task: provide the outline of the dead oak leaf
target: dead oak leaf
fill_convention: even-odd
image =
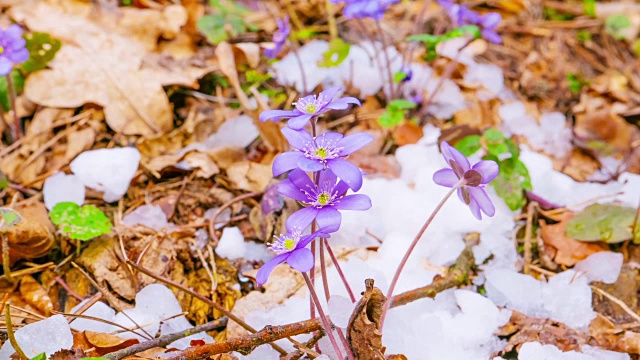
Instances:
[[[541,231],[541,236],[545,244],[551,246],[557,250],[554,260],[554,262],[561,265],[572,266],[594,253],[607,249],[596,243],[583,242],[570,238],[565,235],[566,224],[575,215],[572,213],[565,213],[560,217],[561,221],[558,224],[548,225],[544,222],[540,221]]]

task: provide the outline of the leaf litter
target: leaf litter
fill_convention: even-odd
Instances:
[[[106,355],[222,318],[224,309],[258,330],[270,325],[300,324],[309,319],[309,294],[300,275],[281,264],[261,290],[255,283],[257,269],[270,258],[267,248],[272,236],[285,232],[284,220],[298,205],[274,195],[271,165],[276,154],[287,149],[277,123],[259,123],[258,111],[284,108],[307,93],[337,85],[365,102],[362,109],[329,116],[318,126],[345,133],[364,131],[375,136],[374,145],[350,158],[368,172],[361,191],[374,202],[371,211],[344,213],[341,230],[330,239],[341,268],[362,306],[354,306],[331,260],[326,259],[328,286],[316,286],[320,301],[338,328],[343,328],[355,358],[432,359],[629,359],[640,354],[637,329],[637,245],[635,239],[639,188],[637,142],[638,75],[624,63],[637,63],[637,19],[618,2],[597,2],[590,16],[580,2],[546,2],[535,19],[522,2],[497,2],[481,9],[501,12],[503,46],[478,39],[465,48],[461,38],[437,43],[435,60],[429,61],[419,44],[404,41],[417,21],[438,33],[448,26],[436,3],[423,10],[421,2],[403,2],[390,6],[381,26],[341,18],[342,6],[295,2],[281,8],[276,2],[245,2],[241,12],[232,1],[185,2],[134,2],[134,6],[82,2],[26,1],[10,5],[7,18],[24,26],[32,58],[17,69],[25,87],[18,86],[17,113],[27,130],[23,140],[3,137],[0,166],[9,183],[0,187],[2,205],[21,217],[19,224],[6,220],[1,234],[11,272],[1,276],[2,304],[11,303],[11,323],[18,343],[31,359],[41,353],[53,359]],[[443,166],[437,140],[461,142],[464,125],[480,140],[469,154],[474,162],[494,154],[501,164],[520,161],[530,179],[504,177],[499,186],[486,188],[497,209],[494,217],[478,223],[460,203],[447,203],[410,260],[397,288],[403,294],[438,283],[467,246],[464,240],[471,232],[479,236],[472,271],[455,287],[390,310],[384,333],[377,331],[374,293],[381,295],[388,289],[394,269],[424,219],[446,192],[430,184],[433,173]],[[231,345],[250,334],[233,319],[228,324],[138,352],[132,358],[171,357],[180,349],[196,349],[212,342],[223,347],[222,358],[277,359],[281,348],[297,357],[338,358],[328,339],[314,323],[305,334],[275,341],[276,349],[258,341],[248,351]],[[290,14],[297,43],[271,64],[259,56],[274,29],[273,12]],[[497,129],[520,149],[494,150],[491,130]],[[57,217],[55,208],[63,203],[95,215]],[[401,85],[387,79],[386,68],[412,76]],[[420,106],[389,107],[395,95]],[[14,349],[7,339],[0,350],[0,358],[9,358]],[[0,99],[5,110],[13,106],[0,83]],[[138,272],[132,263],[160,276],[161,280]],[[266,192],[265,196],[237,199],[237,195]],[[364,28],[383,41],[362,37]],[[525,206],[534,198],[541,206]]]

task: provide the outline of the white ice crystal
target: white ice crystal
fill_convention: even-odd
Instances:
[[[32,357],[44,352],[49,357],[54,353],[62,349],[70,349],[73,345],[73,336],[68,323],[63,315],[55,315],[45,319],[25,326],[15,331],[15,338],[20,348],[24,351],[27,356]],[[15,351],[13,347],[9,341],[5,341],[0,350],[0,359],[9,359]]]
[[[215,250],[219,256],[232,260],[244,258],[244,259],[253,261],[257,260],[268,261],[273,255],[273,253],[269,252],[264,245],[252,242],[245,241],[240,229],[236,227],[225,227],[219,242]]]
[[[574,351],[563,352],[554,345],[546,345],[536,342],[529,342],[522,345],[520,349],[518,359],[521,360],[626,360],[630,359],[629,355],[595,348],[584,344],[582,348],[582,353]]]
[[[166,215],[160,206],[154,205],[142,205],[124,217],[122,221],[125,226],[131,227],[139,225],[145,226],[151,229],[158,231],[165,229],[171,229],[175,227],[175,225],[169,222]]]
[[[620,273],[623,261],[623,254],[614,252],[602,251],[593,254],[575,265],[574,270],[585,275],[589,281],[596,281],[611,284],[616,281]]]
[[[138,168],[141,156],[139,150],[133,147],[102,149],[85,151],[79,155],[70,163],[70,167],[73,172],[85,186],[104,193],[103,197],[106,202],[113,202],[119,200],[126,192]]]
[[[57,203],[64,202],[72,202],[82,206],[85,200],[85,186],[75,174],[66,174],[63,172],[57,172],[44,180],[43,191],[42,189],[45,205],[50,211]]]

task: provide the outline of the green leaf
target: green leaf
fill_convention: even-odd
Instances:
[[[339,65],[346,59],[349,54],[351,44],[344,42],[341,38],[336,38],[329,43],[329,48],[323,55],[323,60],[318,62],[318,66],[327,68],[330,67],[334,67]]]
[[[580,43],[583,43],[587,41],[592,39],[592,36],[590,32],[586,30],[582,29],[584,30],[578,30],[577,34],[577,38]]]
[[[297,39],[303,40],[310,39],[314,37],[319,34],[321,34],[319,32],[313,29],[303,29],[294,33],[294,37]]]
[[[406,79],[408,76],[408,74],[402,71],[399,71],[394,74],[394,81],[395,83],[399,83]]]
[[[588,242],[600,241],[604,241],[608,243],[618,243],[632,238],[631,229],[635,217],[636,209],[628,207],[624,207],[612,204],[593,204],[588,207],[581,213],[577,215],[568,222],[566,228],[566,235],[577,240]]]
[[[86,205],[81,207],[75,203],[69,202],[57,203],[50,212],[50,216],[53,223],[59,226],[63,233],[68,234],[71,239],[84,240],[88,240],[111,232],[112,225],[110,221],[103,212],[93,205]]]
[[[240,15],[247,14],[251,12],[251,10],[237,1],[222,0],[210,0],[210,6],[226,14],[233,14]]]
[[[617,15],[612,15],[607,18],[605,22],[605,28],[606,32],[612,36],[617,39],[625,39],[626,37],[625,35],[620,33],[620,31],[631,26],[631,22],[629,18],[625,15],[621,14],[615,14]]]
[[[8,187],[9,183],[9,182],[7,178],[4,174],[5,173],[0,172],[0,190],[3,190]]]
[[[596,17],[596,0],[583,0],[583,4],[585,15],[586,13],[589,17],[594,18]]]
[[[217,44],[232,37],[235,37],[247,31],[247,26],[242,18],[232,14],[213,14],[201,17],[197,24],[198,30],[204,34],[209,42],[213,44]]]
[[[6,207],[0,207],[0,218],[2,224],[0,227],[0,231],[5,231],[20,222],[22,218],[17,212],[10,208]]]
[[[48,359],[46,357],[46,353],[41,353],[32,358],[29,360],[44,360]]]
[[[509,152],[509,146],[506,144],[504,135],[499,131],[495,129],[488,129],[483,135],[488,153],[492,154],[498,157],[503,154]]]
[[[524,195],[525,186],[523,186],[522,177],[518,172],[513,171],[515,165],[510,165],[511,159],[507,159],[507,160],[500,162],[500,171],[497,177],[491,182],[498,196],[502,198],[510,209],[513,211],[520,209],[526,204],[526,199]]]
[[[573,73],[567,73],[566,77],[569,82],[569,87],[570,91],[574,94],[578,94],[581,93],[583,87],[589,84],[590,83],[589,81],[584,79],[582,75]]]
[[[464,138],[456,143],[455,148],[460,151],[463,155],[467,156],[467,157],[477,152],[481,147],[481,136],[477,135],[471,135]]]
[[[405,110],[412,109],[416,107],[416,105],[414,102],[403,99],[395,99],[390,102],[387,107],[388,109],[401,110]]]
[[[379,124],[384,128],[391,128],[398,125],[404,120],[405,116],[405,111],[399,110],[391,110],[387,109],[387,110],[378,120]]]
[[[55,56],[61,46],[61,41],[45,33],[34,32],[26,34],[25,38],[26,40],[26,47],[30,54],[30,58],[25,62],[20,65],[20,67],[25,73],[29,73],[44,69],[47,65]]]
[[[5,112],[10,110],[10,106],[9,89],[7,80],[6,76],[0,76],[0,105],[5,111]],[[12,76],[14,88],[18,95],[24,89],[25,78],[21,72],[17,69],[13,69],[9,76]]]

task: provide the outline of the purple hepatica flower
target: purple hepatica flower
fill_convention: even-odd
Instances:
[[[287,228],[307,228],[315,219],[320,228],[324,228],[328,232],[336,232],[341,224],[341,213],[337,210],[368,210],[371,206],[371,201],[368,196],[360,194],[345,195],[348,190],[348,185],[342,180],[336,184],[337,178],[330,170],[325,170],[318,173],[318,184],[317,187],[303,170],[295,169],[289,175],[288,179],[281,181],[278,188],[279,193],[310,206],[293,213],[287,220]]]
[[[273,59],[277,57],[280,53],[286,41],[291,29],[289,23],[289,16],[287,15],[282,19],[277,19],[276,21],[279,28],[274,32],[273,37],[274,47],[269,49],[265,49],[265,54],[269,59]]]
[[[14,24],[9,26],[6,30],[0,30],[0,76],[8,75],[11,71],[14,64],[18,64],[26,61],[29,57],[29,51],[25,48],[26,42],[22,37],[22,28],[19,26]]]
[[[278,176],[290,170],[298,168],[306,172],[314,172],[329,169],[349,186],[353,191],[358,191],[362,185],[362,174],[358,167],[349,162],[344,158],[374,140],[371,135],[364,133],[357,133],[345,137],[341,134],[333,132],[322,134],[314,138],[305,130],[295,130],[283,127],[282,132],[295,150],[278,155],[273,164],[273,175]]]
[[[333,87],[321,92],[318,96],[312,95],[307,96],[300,99],[296,102],[294,110],[269,110],[265,111],[260,114],[260,120],[264,122],[268,120],[276,121],[285,118],[290,118],[288,125],[290,128],[298,130],[303,128],[313,117],[319,116],[325,112],[331,110],[343,110],[348,108],[349,104],[354,104],[361,105],[358,99],[351,97],[346,97],[335,100],[333,100],[336,95],[341,89],[341,87]]]
[[[346,18],[351,19],[374,18],[372,19],[380,20],[383,18],[384,12],[390,5],[399,1],[400,0],[330,0],[330,2],[335,4],[344,2],[345,6],[343,13]]]
[[[440,0],[439,3],[444,9],[446,9],[451,19],[457,26],[472,25],[478,26],[480,29],[482,37],[488,41],[497,44],[501,44],[502,42],[501,38],[494,29],[500,24],[502,19],[501,15],[495,12],[491,12],[483,15],[471,10],[467,6],[457,4],[450,0]]]
[[[460,200],[469,206],[474,216],[481,220],[481,210],[488,216],[492,217],[495,213],[495,208],[483,187],[498,175],[499,167],[496,162],[488,160],[484,160],[477,163],[471,167],[469,161],[464,155],[454,148],[449,145],[446,141],[441,141],[441,151],[446,161],[451,167],[451,169],[442,169],[438,171],[433,175],[433,179],[436,184],[448,187],[460,186],[457,191]]]
[[[270,274],[275,267],[281,263],[286,262],[293,268],[301,272],[305,272],[310,271],[314,263],[314,259],[310,250],[306,248],[309,242],[317,237],[329,237],[323,229],[309,235],[303,236],[301,230],[296,228],[280,236],[270,245],[270,250],[277,254],[277,255],[262,266],[257,273],[256,280],[259,286],[266,283]]]

